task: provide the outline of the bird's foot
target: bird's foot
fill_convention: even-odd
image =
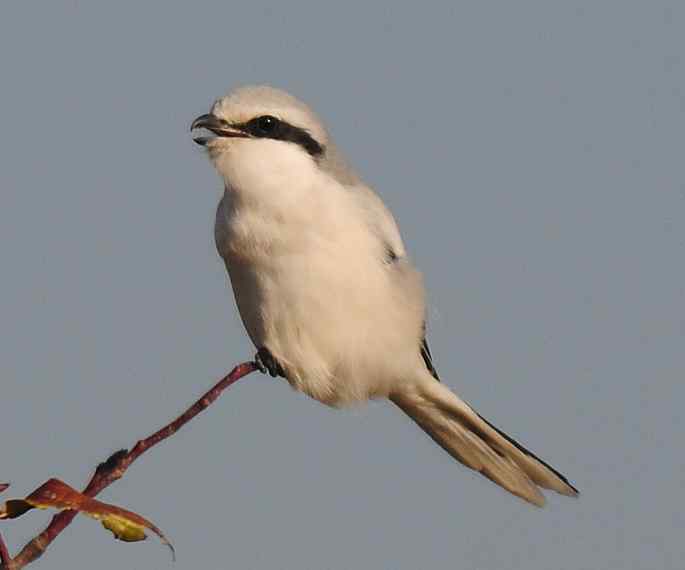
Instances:
[[[256,353],[254,361],[258,370],[266,375],[267,371],[272,377],[278,377],[276,376],[286,377],[282,367],[266,347],[260,347]]]

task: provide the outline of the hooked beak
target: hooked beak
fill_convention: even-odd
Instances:
[[[247,134],[234,128],[226,121],[212,114],[205,114],[196,118],[192,123],[190,129],[192,131],[196,129],[205,129],[210,131],[218,137],[239,137],[248,138]],[[202,146],[206,146],[214,137],[202,137],[193,137],[194,142]]]

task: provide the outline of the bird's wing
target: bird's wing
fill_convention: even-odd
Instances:
[[[406,256],[406,251],[395,219],[377,194],[367,186],[361,184],[350,188],[372,232],[380,239],[384,246],[386,251],[386,256],[391,260]]]
[[[366,214],[372,230],[383,242],[386,254],[386,261],[390,263],[407,256],[396,221],[390,212],[377,194],[367,186],[361,185],[355,188],[359,202]],[[439,375],[433,363],[431,353],[426,336],[426,326],[424,321],[423,334],[419,347],[420,354],[428,370],[436,380],[440,381]]]
[[[424,327],[424,336],[422,340],[420,349],[421,355],[426,366],[428,370],[435,379],[439,382],[440,380],[438,373],[433,363],[430,349],[428,345],[427,339],[425,335],[425,324]]]

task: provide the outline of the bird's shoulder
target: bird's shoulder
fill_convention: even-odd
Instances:
[[[381,240],[387,252],[388,258],[391,260],[403,258],[407,255],[396,220],[378,194],[370,186],[363,184],[358,184],[350,187],[349,191],[369,229]]]

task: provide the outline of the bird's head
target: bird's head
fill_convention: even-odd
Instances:
[[[258,175],[286,174],[311,167],[325,156],[328,135],[318,118],[305,104],[283,91],[266,86],[248,86],[236,89],[216,101],[208,114],[202,115],[194,120],[191,126],[195,142],[207,149],[211,160],[219,172],[230,185]]]

